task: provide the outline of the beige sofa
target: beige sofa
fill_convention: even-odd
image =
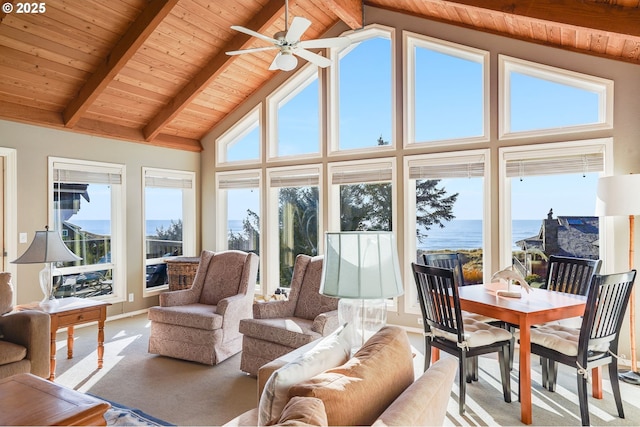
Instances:
[[[349,358],[349,346],[344,337],[347,330],[342,327],[327,337],[299,348],[263,366],[258,373],[258,407],[243,414],[228,422],[225,426],[268,425],[401,425],[406,426],[443,425],[448,402],[457,369],[457,361],[452,358],[443,358],[415,379],[412,349],[405,331],[400,327],[386,326],[373,336],[353,357]]]

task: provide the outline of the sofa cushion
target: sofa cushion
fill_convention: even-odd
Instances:
[[[304,353],[289,363],[278,369],[271,375],[264,388],[259,404],[258,425],[265,425],[278,419],[289,398],[288,393],[290,386],[297,383],[308,379],[328,369],[342,364],[349,358],[350,350],[350,342],[346,336],[347,329],[341,327],[333,333],[322,339],[310,350]]]
[[[7,272],[0,272],[0,316],[9,312],[13,309],[13,290],[11,284],[11,273]]]
[[[222,325],[223,317],[216,313],[216,306],[196,303],[181,306],[159,307],[150,307],[148,313],[149,320],[162,323],[198,329],[209,330],[221,329]]]
[[[25,359],[27,355],[27,349],[20,345],[5,341],[0,341],[0,365],[3,365],[19,361]]]
[[[323,402],[320,399],[308,397],[294,397],[288,401],[276,423],[269,425],[288,426],[327,426],[328,424],[326,413]]]
[[[327,414],[328,425],[371,425],[379,416],[414,380],[413,356],[406,332],[400,327],[386,326],[377,333],[348,361],[343,365],[326,371],[310,379],[294,385],[288,390],[290,398],[295,396],[316,397],[323,401]]]

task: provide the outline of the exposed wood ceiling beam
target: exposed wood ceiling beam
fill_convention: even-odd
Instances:
[[[152,119],[143,130],[146,140],[151,141],[161,132],[162,128],[170,122],[196,97],[206,88],[208,84],[228,67],[233,60],[232,56],[226,55],[227,51],[239,50],[248,47],[253,38],[243,33],[237,33],[220,51],[178,94],[175,98]],[[271,25],[284,13],[284,2],[280,0],[272,0],[267,4],[244,26],[258,32],[262,32]]]
[[[636,7],[622,7],[618,5],[592,1],[558,0],[520,0],[516,2],[512,0],[445,0],[445,2],[470,6],[497,11],[499,12],[538,19],[546,21],[561,23],[579,27],[596,29],[608,32],[631,35],[640,37],[640,9]]]
[[[85,112],[143,44],[179,1],[177,0],[151,0],[149,5],[145,8],[112,50],[110,54],[106,56],[101,65],[91,76],[81,89],[76,97],[72,99],[63,112],[65,126],[74,127]]]
[[[324,2],[325,6],[336,14],[338,18],[348,25],[352,29],[362,28],[363,24],[363,6],[361,0],[332,0]]]

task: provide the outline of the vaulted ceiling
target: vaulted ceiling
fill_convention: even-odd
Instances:
[[[25,3],[10,0],[4,2],[0,18],[0,118],[21,122],[172,148],[195,151],[202,150],[200,140],[228,114],[280,71],[268,71],[275,53],[268,50],[249,55],[227,56],[226,51],[265,46],[265,42],[230,29],[231,25],[240,25],[270,36],[285,28],[285,0],[50,0],[40,3],[45,8],[26,12]],[[528,41],[640,65],[640,0],[364,0],[364,6],[386,9]],[[362,1],[358,0],[289,0],[289,16],[305,16],[313,22],[302,39],[320,38],[340,20],[353,29],[362,27]]]

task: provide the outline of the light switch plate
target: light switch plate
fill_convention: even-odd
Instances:
[[[27,243],[28,237],[27,239],[27,234],[26,232],[23,232],[19,233],[19,243]]]

